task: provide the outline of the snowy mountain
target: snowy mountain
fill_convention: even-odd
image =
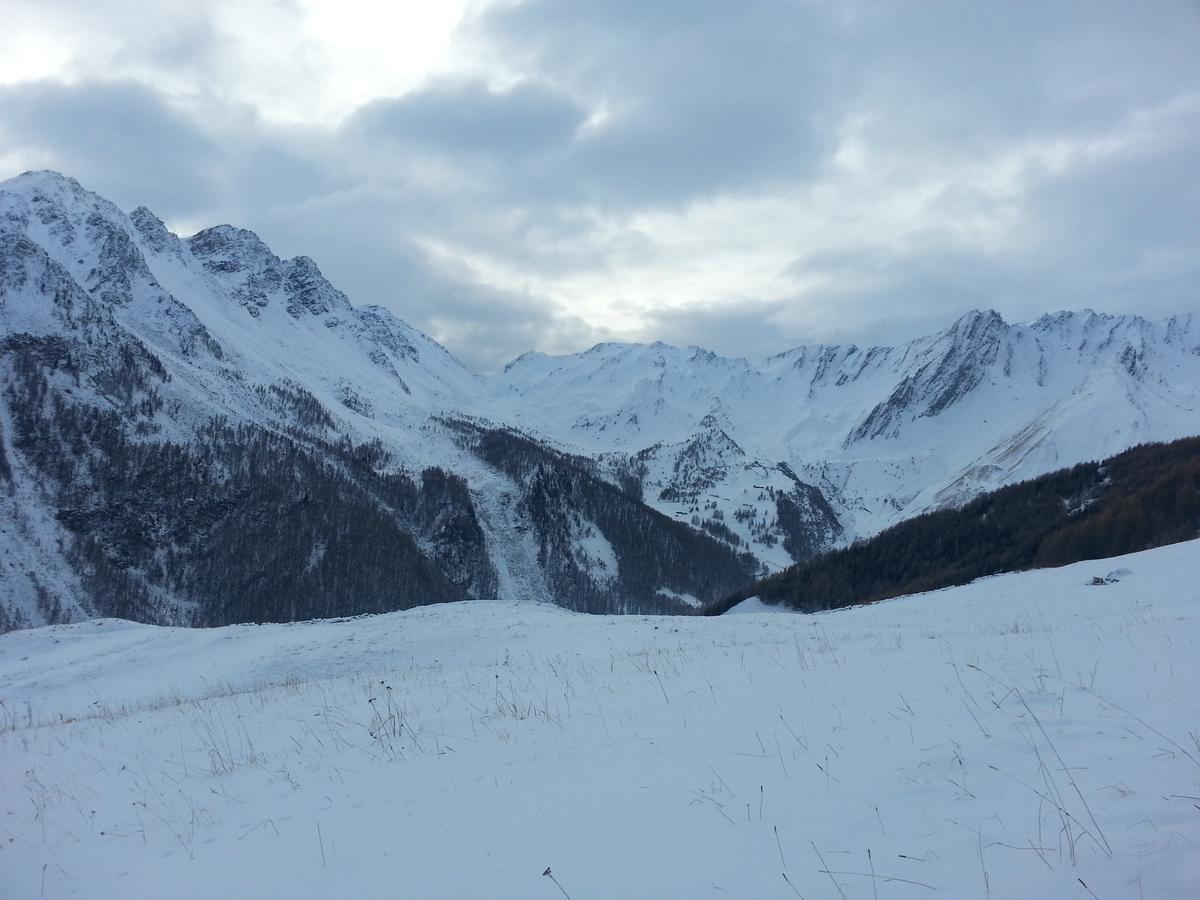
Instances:
[[[764,559],[783,565],[795,558],[755,539],[761,523],[780,517],[772,496],[804,485],[828,502],[835,518],[818,515],[832,541],[867,535],[929,508],[960,504],[981,492],[1085,460],[1104,458],[1135,444],[1200,434],[1200,321],[1192,314],[1152,323],[1137,316],[1108,316],[1088,311],[1047,315],[1028,325],[1006,323],[997,313],[974,311],[943,332],[896,347],[817,346],[796,348],[758,363],[724,358],[698,348],[604,344],[565,358],[527,353],[496,378],[511,389],[512,404],[542,431],[603,458],[629,457],[641,464],[647,500],[678,517],[721,511],[725,522]]]
[[[128,214],[56,173],[30,173],[0,184],[0,585],[0,628],[113,614],[149,622],[201,624],[353,614],[466,598],[533,598],[594,612],[681,609],[733,589],[755,572],[756,563],[711,536],[670,520],[600,475],[593,463],[517,437],[476,415],[488,407],[492,386],[431,340],[380,308],[355,309],[307,257],[281,260],[253,233],[223,225],[180,240],[145,208]],[[589,517],[566,528],[555,512],[570,491],[572,508]]]
[[[150,622],[204,624],[354,614],[467,598],[538,599],[592,612],[678,611],[725,594],[757,576],[934,506],[960,503],[981,491],[1142,442],[1200,433],[1200,327],[1190,315],[1154,323],[1138,318],[1066,312],[1026,325],[1007,324],[995,313],[970,313],[946,331],[897,347],[803,347],[757,362],[664,345],[604,344],[564,358],[528,353],[492,377],[476,374],[426,336],[379,307],[354,307],[307,256],[281,260],[255,233],[223,224],[182,240],[145,207],[127,214],[65,176],[41,171],[0,183],[0,629],[114,614]]]

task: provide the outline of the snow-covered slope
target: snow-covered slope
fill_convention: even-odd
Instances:
[[[509,388],[511,409],[521,408],[536,427],[588,452],[634,454],[646,463],[647,497],[666,511],[690,513],[715,503],[728,520],[739,509],[769,516],[760,485],[787,486],[789,478],[777,468],[782,461],[799,480],[819,488],[836,512],[845,536],[861,536],[933,506],[959,503],[980,492],[1081,461],[1106,457],[1138,443],[1200,434],[1200,320],[1189,314],[1154,323],[1136,316],[1104,316],[1089,311],[1048,315],[1028,325],[1007,324],[995,311],[967,313],[946,331],[897,347],[814,346],[796,348],[758,363],[724,358],[697,348],[604,344],[565,358],[526,353],[495,379]]]
[[[737,588],[742,580],[864,535],[930,507],[961,502],[981,491],[1143,442],[1200,433],[1200,326],[1192,315],[1152,323],[1134,316],[1063,313],[1016,326],[989,312],[971,312],[945,331],[899,347],[803,346],[758,362],[665,345],[604,344],[565,358],[528,353],[494,376],[479,376],[426,336],[379,307],[354,307],[307,256],[281,260],[252,232],[222,224],[181,240],[145,207],[127,214],[63,175],[40,171],[0,184],[0,628],[117,613],[151,621],[219,624],[237,616],[274,618],[375,611],[413,603],[479,597],[548,599],[592,612],[675,608]],[[263,583],[262,566],[295,576]]]
[[[1194,897],[1200,881],[1200,746],[1200,541],[1116,559],[984,580],[965,587],[811,617],[777,612],[710,618],[592,618],[537,604],[451,604],[345,621],[175,630],[106,619],[0,635],[0,894],[10,898],[72,896],[539,898],[571,897],[920,898]]]
[[[378,307],[355,308],[307,256],[281,260],[252,232],[221,225],[180,240],[144,207],[128,215],[63,175],[41,171],[0,183],[0,501],[0,629],[111,613],[143,620],[202,624],[366,612],[469,597],[550,599],[594,612],[679,608],[658,591],[711,599],[752,575],[756,565],[709,536],[672,523],[560,453],[541,452],[536,473],[511,463],[502,435],[488,443],[491,385],[427,337]],[[672,543],[688,565],[664,574],[622,559],[621,574],[596,580],[590,568],[606,561],[581,553],[547,573],[557,531],[529,502],[543,472],[569,479],[578,497],[615,522],[637,522],[642,543]],[[561,592],[576,581],[595,585],[586,601]],[[631,536],[598,533],[591,538],[611,546],[630,545]]]

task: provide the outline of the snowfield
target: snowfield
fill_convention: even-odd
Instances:
[[[965,587],[816,616],[749,613],[717,619],[589,617],[538,604],[474,602],[343,621],[185,630],[99,620],[0,635],[0,895],[7,898],[82,897],[747,898],[1162,898],[1200,895],[1200,541],[1112,560],[984,580]],[[1113,583],[1088,584],[1124,567]]]

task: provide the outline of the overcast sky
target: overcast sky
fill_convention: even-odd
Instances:
[[[1050,310],[1082,307],[1157,316],[1200,309],[1200,2],[1017,0],[827,0],[420,2],[195,0],[189,4],[118,0],[0,0],[0,179],[33,168],[57,168],[127,209],[147,204],[181,235],[224,221],[255,230],[281,255],[309,254],[355,304],[384,304],[480,369],[493,369],[523,351],[574,352],[601,340],[661,340],[754,357],[814,341],[894,342],[943,327],[967,309],[991,307],[1015,321]]]

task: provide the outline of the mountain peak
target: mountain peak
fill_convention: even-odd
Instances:
[[[139,206],[130,213],[130,221],[146,244],[159,253],[178,243],[178,238],[168,230],[164,222],[145,206]]]
[[[1107,314],[1098,313],[1090,308],[1083,308],[1078,310],[1060,310],[1047,312],[1029,324],[1031,328],[1040,332],[1046,332],[1066,329],[1078,325],[1088,327],[1105,320],[1115,318]]]
[[[1007,327],[1008,324],[1000,314],[993,309],[982,310],[978,309],[972,309],[957,319],[948,331],[952,333],[977,333]]]
[[[252,262],[261,262],[276,257],[256,233],[247,229],[238,228],[227,224],[223,224],[204,229],[186,240],[193,254],[204,261],[207,268],[230,272],[248,268]]]
[[[54,170],[29,170],[0,183],[0,189],[11,190],[23,187],[35,187],[50,188],[61,191],[69,191],[73,193],[87,193],[80,183],[75,179]]]
[[[58,241],[70,244],[75,240],[78,229],[98,225],[100,220],[104,220],[108,229],[124,227],[125,214],[108,200],[86,189],[76,180],[53,170],[26,171],[0,183],[0,219],[6,219],[22,228],[28,227],[31,222],[36,222]]]

